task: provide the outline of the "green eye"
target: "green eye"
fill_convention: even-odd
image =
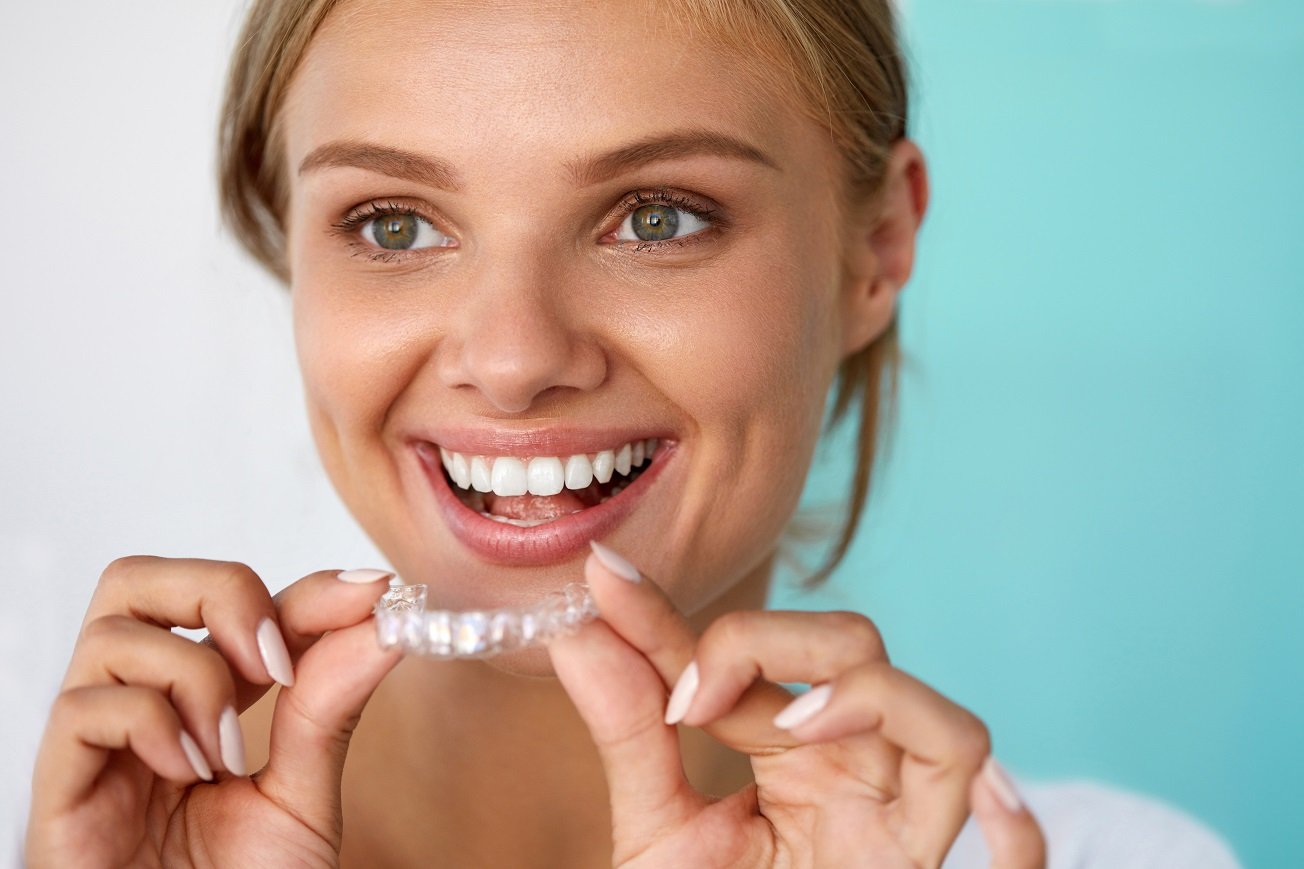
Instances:
[[[632,229],[637,238],[646,241],[660,241],[674,237],[679,225],[677,209],[663,204],[642,205],[631,214]]]
[[[372,231],[373,238],[380,247],[393,250],[402,250],[410,248],[416,239],[418,228],[418,222],[415,215],[407,214],[391,214],[375,221]]]
[[[382,249],[392,251],[404,251],[424,248],[453,246],[452,239],[435,229],[431,223],[416,214],[402,212],[380,213],[366,221],[361,228],[363,237]]]
[[[617,234],[618,239],[624,241],[663,242],[693,234],[710,227],[710,223],[702,217],[684,208],[664,203],[646,203],[628,213]]]

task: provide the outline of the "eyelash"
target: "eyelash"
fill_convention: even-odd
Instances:
[[[636,191],[623,198],[618,207],[622,226],[626,217],[641,206],[649,204],[666,204],[691,214],[708,224],[708,229],[698,231],[686,237],[659,241],[640,241],[632,245],[627,241],[618,242],[615,246],[624,247],[635,253],[654,253],[665,252],[668,246],[682,248],[705,240],[726,225],[725,219],[717,214],[719,210],[664,188],[659,188],[648,191]],[[435,224],[416,207],[390,200],[368,202],[353,208],[337,223],[332,224],[332,229],[345,238],[354,249],[354,256],[364,256],[373,261],[391,263],[421,253],[422,249],[405,251],[379,249],[366,244],[358,238],[358,230],[372,219],[399,214],[415,216],[430,223]]]

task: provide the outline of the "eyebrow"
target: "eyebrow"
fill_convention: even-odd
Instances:
[[[691,129],[650,136],[618,147],[602,154],[564,161],[563,165],[577,186],[588,186],[608,180],[625,171],[654,162],[701,155],[719,156],[752,162],[782,172],[776,161],[757,147],[739,138],[712,130]],[[454,192],[462,188],[459,176],[451,164],[436,157],[361,141],[341,141],[324,144],[313,151],[300,163],[299,175],[330,167],[354,167]]]

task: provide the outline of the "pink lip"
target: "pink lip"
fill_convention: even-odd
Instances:
[[[661,440],[652,462],[638,478],[618,495],[601,504],[545,524],[529,528],[513,526],[487,519],[465,505],[452,490],[445,476],[437,447],[429,442],[416,442],[416,452],[424,472],[432,485],[437,503],[449,527],[460,542],[487,561],[513,566],[535,566],[561,562],[586,549],[590,540],[606,536],[629,515],[675,453],[676,442]],[[586,448],[575,440],[535,438],[529,442],[527,451],[513,453],[511,437],[487,441],[482,433],[478,433],[475,453],[480,455],[485,444],[493,443],[492,455],[564,455],[610,449],[612,443],[626,443],[606,438],[604,447]],[[444,443],[445,448],[460,452],[457,446]],[[515,446],[522,447],[522,438],[515,441]]]

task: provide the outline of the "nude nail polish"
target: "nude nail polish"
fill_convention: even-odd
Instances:
[[[256,633],[257,644],[264,664],[270,677],[285,687],[291,687],[294,682],[293,670],[287,648],[277,625],[269,618],[264,618],[259,624]]]
[[[233,707],[227,706],[221,715],[219,722],[219,734],[220,752],[223,763],[231,774],[242,777],[247,775],[247,769],[243,736],[236,711]]]
[[[665,715],[665,723],[671,725],[680,722],[690,706],[700,684],[700,673],[695,661],[688,664],[674,686],[667,704]]]
[[[631,563],[611,549],[595,540],[590,540],[591,548],[598,559],[608,570],[621,578],[634,583],[641,582],[641,576],[638,570]]]
[[[984,763],[982,770],[982,774],[989,787],[1004,807],[1013,814],[1022,811],[1023,803],[1009,775],[993,756],[989,756]]]
[[[205,781],[211,781],[213,777],[212,770],[192,736],[183,729],[180,733],[179,740],[182,749],[196,774]]]
[[[392,571],[368,568],[341,571],[337,575],[337,579],[349,583],[363,584],[394,576]]]
[[[810,720],[826,706],[831,696],[832,686],[828,684],[823,684],[812,688],[792,701],[772,719],[775,726],[782,729],[791,729]]]

